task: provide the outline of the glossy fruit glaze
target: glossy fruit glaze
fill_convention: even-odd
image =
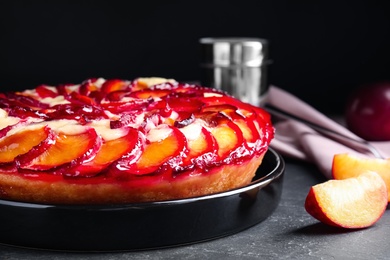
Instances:
[[[274,135],[274,129],[271,123],[269,114],[262,109],[240,101],[220,91],[195,85],[157,78],[139,78],[131,81],[127,80],[98,78],[90,79],[76,85],[71,84],[54,86],[42,85],[30,90],[0,94],[0,174],[18,174],[28,178],[51,181],[58,179],[84,181],[89,183],[105,181],[124,181],[146,179],[170,179],[190,175],[196,169],[204,175],[217,166],[232,164],[239,164],[264,153]]]

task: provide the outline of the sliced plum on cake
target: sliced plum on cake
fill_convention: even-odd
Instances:
[[[130,82],[128,81],[123,80],[119,79],[109,79],[111,80],[107,80],[102,84],[101,88],[101,92],[106,93],[110,93],[118,91],[124,91],[128,92],[128,90],[130,87]]]
[[[95,156],[102,143],[101,139],[93,128],[84,127],[76,125],[68,124],[64,122],[63,128],[67,128],[70,131],[54,131],[52,128],[48,137],[26,153],[22,154],[15,158],[16,163],[19,168],[25,170],[32,170],[43,171],[55,169],[67,165],[79,164],[89,160]]]
[[[117,138],[104,140],[100,148],[96,154],[92,159],[87,161],[83,163],[79,163],[72,167],[68,167],[64,173],[65,175],[69,176],[82,176],[89,177],[97,175],[101,172],[112,163],[117,160],[121,158],[125,158],[130,161],[134,160],[134,159],[139,157],[141,152],[140,143],[140,138],[137,130],[129,127],[119,129],[125,133],[124,135]],[[110,130],[108,135],[114,131]]]
[[[216,160],[218,151],[218,146],[216,140],[209,130],[208,130],[200,124],[193,123],[185,126],[179,127],[180,131],[184,134],[187,140],[188,154],[183,159],[182,166],[192,168],[196,166],[203,168],[208,164]]]
[[[22,130],[12,133],[12,130],[7,132],[11,132],[10,135],[6,135],[0,139],[0,164],[5,163],[12,163],[17,157],[27,153],[32,149],[38,145],[43,142],[53,142],[53,136],[50,132],[50,128],[44,126],[40,126],[42,127]]]
[[[183,153],[187,153],[186,148],[187,150],[186,140],[185,136],[176,128],[162,124],[155,128],[153,128],[141,138],[143,143],[143,150],[141,155],[135,160],[121,159],[116,162],[116,169],[120,168],[122,171],[139,175],[152,173],[159,169],[161,165],[165,163],[169,160]]]
[[[216,92],[205,93],[201,99],[205,104],[201,112],[203,117],[206,116],[210,121],[210,112],[219,113],[219,118],[225,117],[232,121],[231,127],[234,129],[238,127],[245,142],[243,143],[250,149],[237,149],[236,154],[241,152],[245,153],[249,156],[254,152],[259,152],[264,151],[268,145],[268,141],[272,139],[273,135],[273,126],[265,122],[270,122],[270,115],[263,110],[242,102],[230,96],[224,95],[215,91]],[[245,157],[243,153],[239,157]],[[239,136],[238,143],[241,139],[241,136]]]
[[[237,109],[233,107],[222,105],[220,107],[212,106],[204,107],[197,117],[201,118],[205,123],[205,127],[210,131],[212,135],[215,139],[218,146],[217,156],[218,155],[217,161],[225,160],[230,158],[231,153],[237,149],[241,145],[242,145],[244,140],[242,131],[240,129],[222,110],[225,109]]]

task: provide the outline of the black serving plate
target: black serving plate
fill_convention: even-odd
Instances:
[[[126,251],[152,249],[176,246],[214,239],[236,233],[252,226],[264,220],[271,215],[280,201],[285,164],[280,155],[273,150],[269,149],[251,184],[242,188],[212,195],[193,198],[159,202],[118,205],[80,205],[74,206],[37,204],[0,200],[0,243],[16,246],[41,249],[68,251]]]

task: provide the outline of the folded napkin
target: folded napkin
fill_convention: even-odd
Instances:
[[[275,131],[275,138],[271,143],[271,147],[283,156],[310,162],[316,164],[320,171],[328,178],[332,178],[331,171],[333,156],[338,153],[346,153],[359,154],[366,157],[375,157],[371,153],[360,152],[331,139],[319,133],[303,123],[290,119],[283,119],[277,118],[274,123]],[[360,138],[350,131],[343,125],[328,117],[321,113],[311,106],[289,93],[275,86],[270,86],[266,102],[273,106],[321,126],[337,132],[354,139],[361,140]],[[390,158],[390,140],[383,142],[370,142],[381,154],[384,158]]]

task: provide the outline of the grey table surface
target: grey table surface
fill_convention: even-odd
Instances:
[[[0,259],[54,259],[58,260],[63,259],[178,259],[221,259],[225,260],[234,259],[348,259],[390,259],[390,242],[388,238],[390,233],[390,213],[388,209],[380,220],[371,228],[356,230],[346,230],[329,227],[312,218],[304,209],[304,201],[311,186],[324,181],[324,178],[314,165],[292,160],[286,160],[286,169],[281,200],[277,208],[272,215],[262,222],[250,228],[236,234],[210,241],[184,246],[162,249],[132,252],[84,253],[49,251],[20,248],[0,244]]]

